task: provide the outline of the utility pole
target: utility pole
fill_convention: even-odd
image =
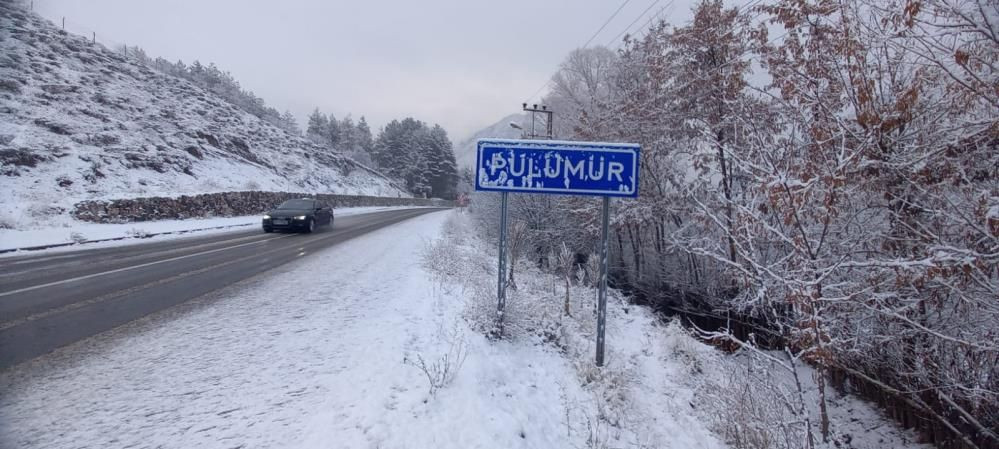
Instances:
[[[531,113],[532,122],[530,135],[527,137],[534,138],[543,137],[550,140],[553,139],[553,111],[549,110],[544,104],[539,109],[538,104],[534,104],[529,108],[527,103],[522,103],[523,111]],[[545,115],[545,122],[546,130],[545,134],[536,134],[536,115],[539,113]]]

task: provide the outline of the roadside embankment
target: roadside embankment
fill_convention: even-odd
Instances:
[[[453,202],[448,200],[412,198],[330,194],[315,194],[284,192],[238,191],[179,196],[175,198],[161,197],[85,201],[75,204],[71,214],[78,220],[97,223],[120,223],[201,217],[227,217],[251,215],[262,213],[288,199],[310,197],[326,202],[335,208],[408,206],[433,206],[444,207],[453,206]]]

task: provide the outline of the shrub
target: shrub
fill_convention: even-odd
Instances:
[[[436,358],[427,359],[420,353],[404,357],[404,363],[417,368],[421,370],[427,379],[429,396],[434,397],[436,392],[450,384],[460,370],[467,356],[467,344],[459,322],[455,320],[449,329],[439,326],[437,334],[438,344],[442,344],[447,348]]]

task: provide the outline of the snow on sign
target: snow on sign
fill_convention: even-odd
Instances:
[[[638,179],[640,146],[636,144],[604,143],[541,140],[481,139],[477,141],[476,190],[507,192],[559,194],[625,197],[636,197],[638,193]]]

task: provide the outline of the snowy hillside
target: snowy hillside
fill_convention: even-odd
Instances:
[[[261,190],[357,194],[394,197],[407,195],[380,174],[340,154],[330,152],[267,123],[183,79],[161,73],[79,36],[65,33],[38,16],[5,2],[0,5],[0,180],[4,192],[0,199],[0,226],[9,226],[43,216],[62,215],[80,200],[149,196],[167,196],[237,190]]]
[[[520,138],[522,131],[514,128],[509,125],[512,122],[522,125],[526,122],[529,127],[530,121],[530,117],[523,113],[517,113],[505,117],[494,124],[477,132],[466,140],[458,144],[455,148],[456,161],[458,165],[459,169],[468,168],[473,168],[476,160],[476,141],[481,138]]]

